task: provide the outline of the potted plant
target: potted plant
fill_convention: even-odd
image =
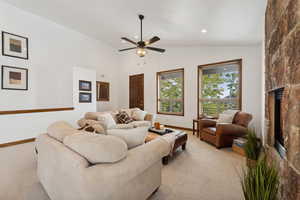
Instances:
[[[260,140],[257,136],[255,130],[248,129],[247,132],[247,141],[244,147],[245,154],[247,159],[247,165],[248,167],[252,167],[255,166],[256,163],[259,158],[261,152],[262,146]]]
[[[244,196],[245,200],[277,200],[277,196],[279,188],[279,179],[278,170],[272,165],[274,164],[268,164],[266,159],[264,155],[262,158],[258,160],[257,164],[253,167],[251,168],[247,168],[243,173],[241,182]]]

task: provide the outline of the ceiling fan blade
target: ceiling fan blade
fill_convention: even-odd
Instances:
[[[157,36],[154,36],[154,37],[150,39],[147,43],[147,45],[153,44],[154,43],[160,40],[161,39]]]
[[[122,37],[121,39],[126,41],[135,45],[139,45],[137,43],[125,37]]]
[[[160,52],[162,53],[165,52],[165,49],[158,48],[154,47],[144,47],[147,49]]]
[[[118,51],[122,52],[120,51],[125,51],[135,49],[138,47],[132,47],[130,48],[121,49]]]

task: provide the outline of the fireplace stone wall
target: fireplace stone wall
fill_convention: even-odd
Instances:
[[[265,25],[265,64],[266,68],[265,81],[265,97],[266,101],[265,110],[265,129],[266,131],[265,144],[270,160],[275,161],[280,170],[281,181],[280,194],[280,199],[285,200],[300,200],[300,0],[268,0]],[[282,100],[281,111],[281,124],[283,132],[285,146],[287,151],[285,158],[281,158],[274,147],[274,108],[273,91],[279,88],[284,88],[284,92]]]

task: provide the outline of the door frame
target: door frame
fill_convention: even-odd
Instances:
[[[137,74],[129,75],[129,103],[128,101],[129,105],[128,107],[130,108],[130,100],[131,94],[130,96],[131,91],[130,93],[131,86],[130,88],[130,81],[132,77],[141,76],[143,76],[143,109],[144,111],[145,103],[145,97],[144,93],[145,95],[144,86],[144,73],[139,73],[141,74]]]

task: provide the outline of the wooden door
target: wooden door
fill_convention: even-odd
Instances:
[[[129,108],[135,108],[137,107],[143,110],[144,110],[144,74],[138,74],[136,75],[131,75],[129,78]]]

